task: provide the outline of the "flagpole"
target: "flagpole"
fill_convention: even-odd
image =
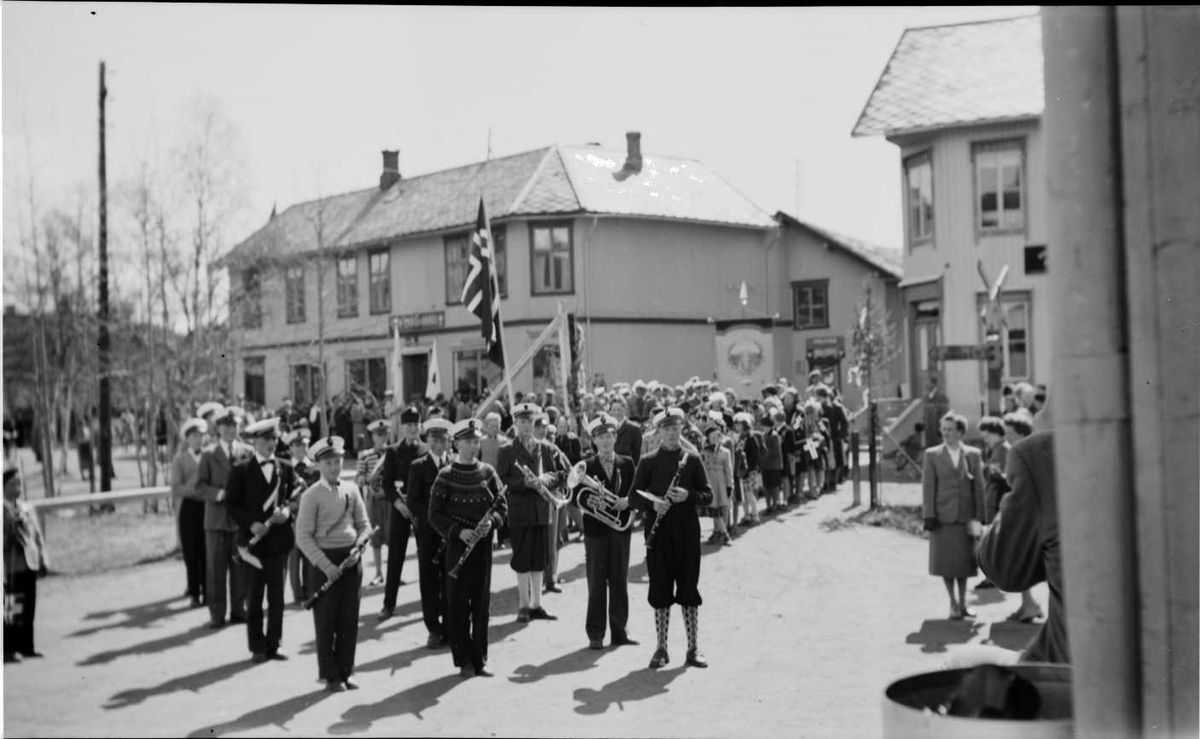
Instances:
[[[498,260],[496,256],[494,239],[491,238],[490,216],[486,206],[486,197],[488,166],[492,157],[491,137],[492,131],[489,125],[487,136],[487,150],[485,162],[483,169],[483,185],[481,193],[481,199],[484,203],[484,211],[485,225],[489,238],[492,254],[488,261],[490,274],[488,276],[490,286],[496,289],[495,297],[498,307],[502,300],[499,288],[498,273]],[[507,348],[508,344],[504,337],[503,311],[498,309],[496,315],[501,346],[501,359],[503,363],[505,385],[509,402],[509,410],[516,406]]]

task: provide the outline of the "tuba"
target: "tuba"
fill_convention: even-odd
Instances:
[[[581,511],[617,531],[627,531],[633,522],[633,512],[630,508],[620,511],[615,508],[618,497],[604,487],[602,483],[586,473],[586,462],[582,461],[572,467],[567,478],[567,486],[572,489],[577,487],[581,488],[577,494],[577,503]]]

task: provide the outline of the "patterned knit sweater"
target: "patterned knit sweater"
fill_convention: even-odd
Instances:
[[[501,483],[495,469],[490,465],[476,461],[468,465],[456,461],[440,471],[430,491],[429,522],[442,537],[452,541],[458,541],[463,528],[474,528],[500,494]],[[506,501],[501,497],[492,513],[493,529],[503,525],[507,511]]]

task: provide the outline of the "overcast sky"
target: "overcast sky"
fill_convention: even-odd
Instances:
[[[83,181],[95,188],[97,68],[102,59],[108,64],[109,183],[130,177],[150,142],[165,139],[185,100],[198,92],[215,96],[241,135],[249,175],[250,201],[241,237],[264,222],[272,206],[378,184],[381,149],[399,148],[402,174],[411,176],[484,159],[490,126],[494,155],[501,156],[557,143],[576,144],[592,141],[623,149],[626,130],[642,131],[643,151],[702,160],[767,211],[785,210],[813,223],[890,247],[902,241],[898,150],[881,138],[853,139],[849,134],[904,28],[1029,14],[1036,7],[957,7],[750,9],[619,9],[67,4],[3,3],[3,114],[6,199],[11,195],[11,173],[32,161],[40,189],[52,196]]]

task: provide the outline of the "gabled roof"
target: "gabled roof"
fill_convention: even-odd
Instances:
[[[802,221],[780,210],[775,217],[782,225],[797,227],[807,231],[815,237],[843,250],[871,266],[898,280],[903,277],[903,256],[899,250],[870,243]]]
[[[637,218],[660,218],[763,229],[775,227],[773,218],[702,164],[692,160],[644,154],[642,172],[618,183],[611,175],[623,165],[625,153],[598,147],[553,146],[401,180],[387,189],[372,188],[296,204],[283,211],[233,249],[227,259],[274,257],[315,252],[319,222],[325,248],[335,250],[379,244],[394,239],[473,225],[481,194],[485,195],[489,217],[497,220],[505,217],[575,214],[618,215]]]
[[[888,137],[914,132],[961,125],[1025,119],[1041,116],[1044,106],[1042,38],[1040,14],[992,21],[906,29],[853,129],[853,136],[883,135]]]

